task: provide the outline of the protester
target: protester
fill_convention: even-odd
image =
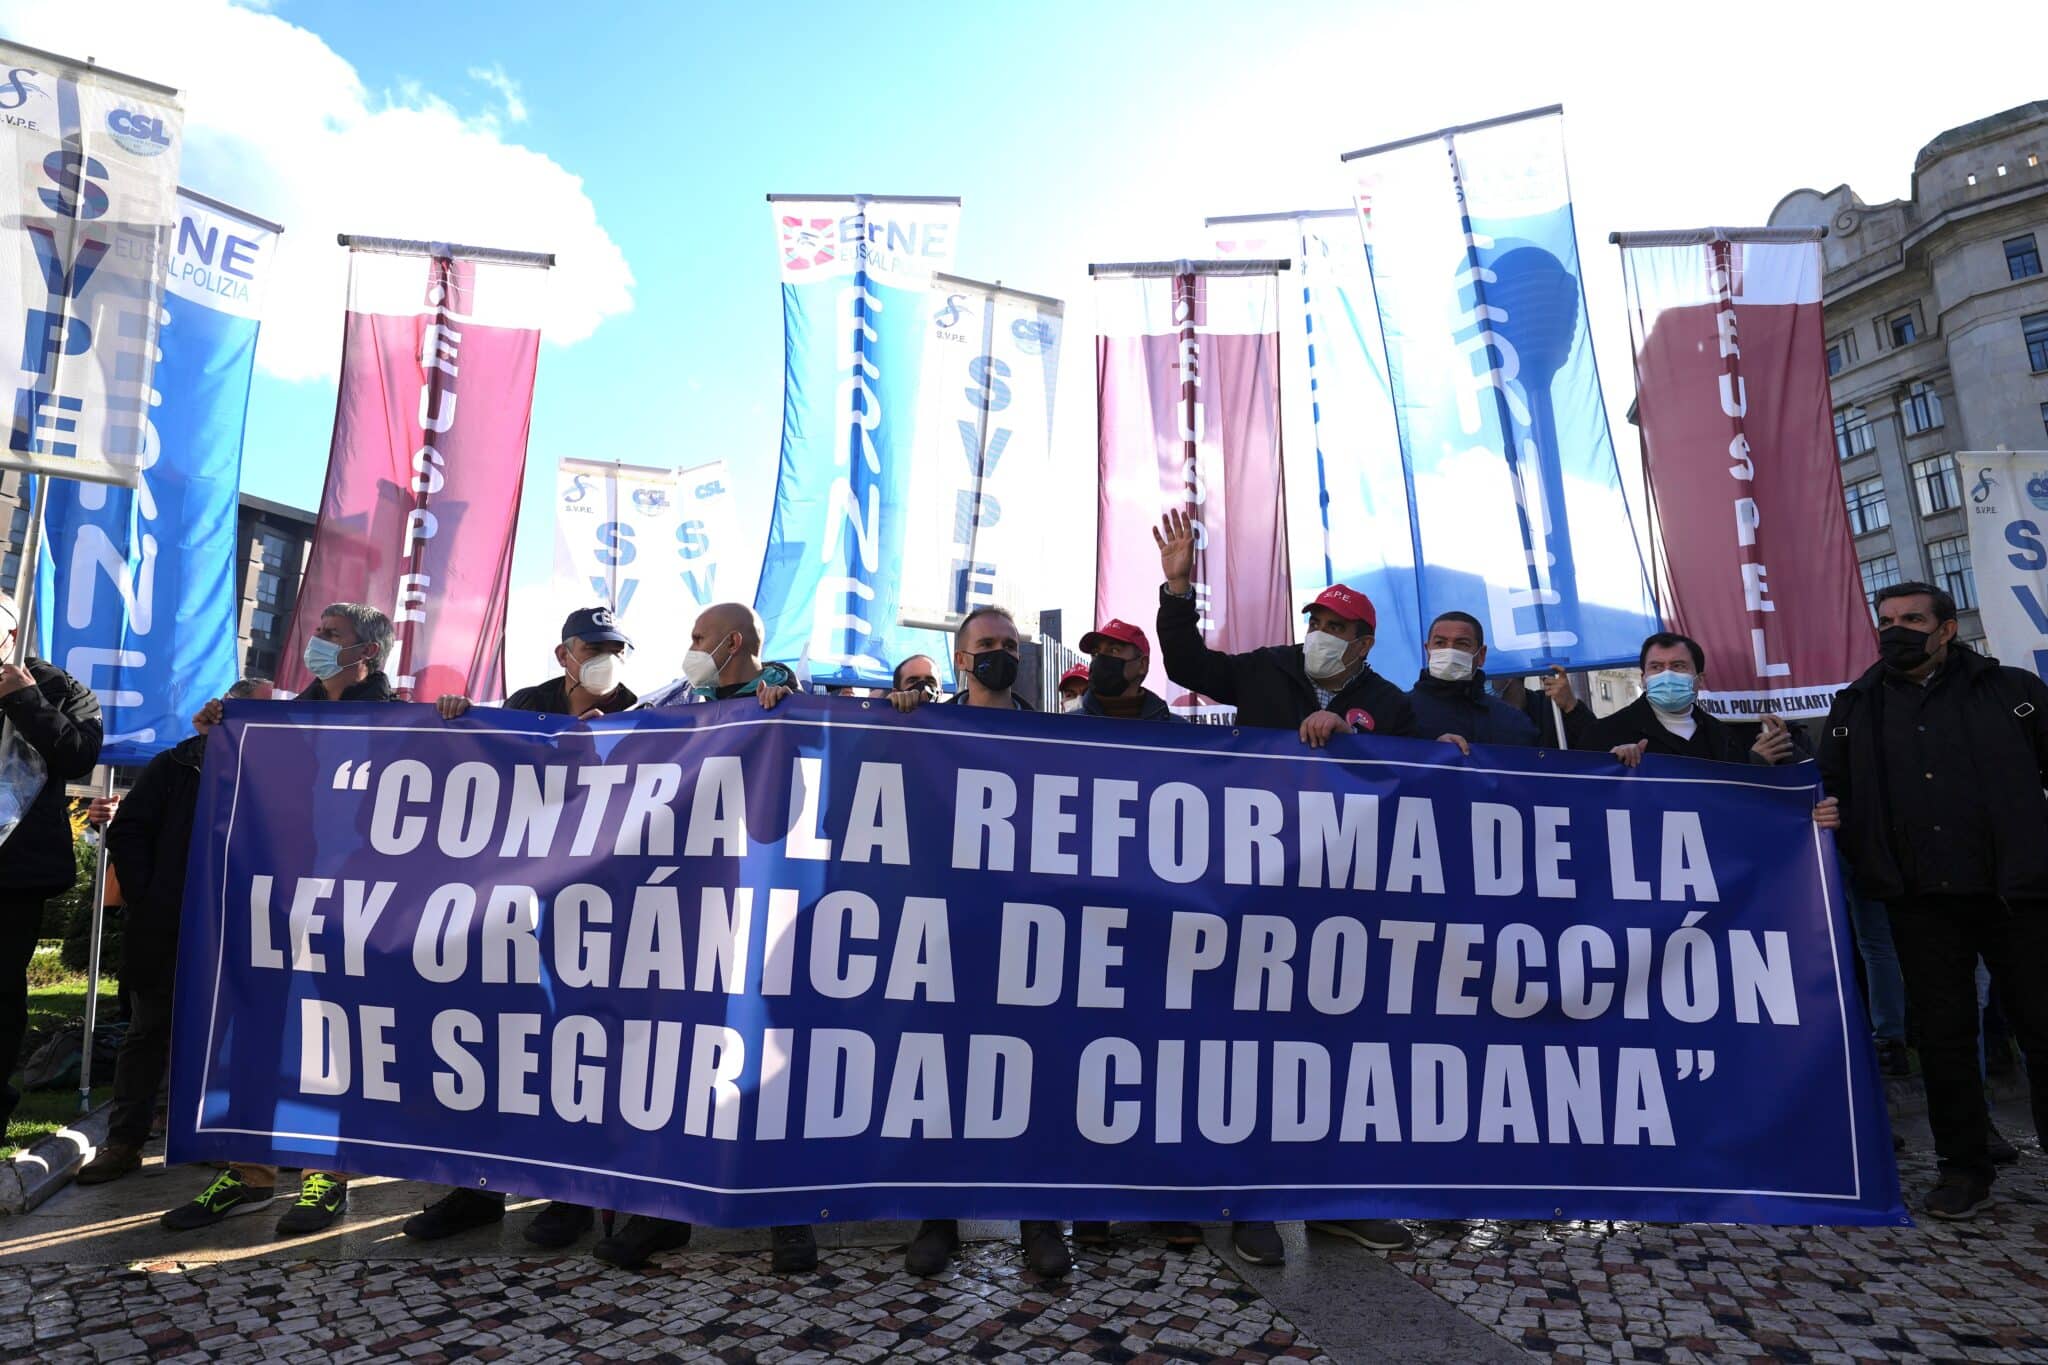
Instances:
[[[188,853],[197,803],[205,736],[202,731],[152,758],[126,796],[115,802],[105,836],[109,884],[118,886],[124,913],[121,983],[129,1002],[129,1023],[116,1059],[108,1137],[93,1160],[78,1172],[77,1183],[88,1186],[111,1182],[140,1168],[170,1057],[174,977]],[[270,700],[274,690],[271,681],[251,678],[235,682],[226,693],[228,699]]]
[[[1563,747],[1580,748],[1585,732],[1595,721],[1590,707],[1582,704],[1564,667],[1554,664],[1540,679],[1540,687],[1531,690],[1520,677],[1509,678],[1500,687],[1501,700],[1525,712],[1536,725],[1542,746],[1557,745],[1562,716]]]
[[[956,628],[954,666],[962,685],[951,704],[1009,710],[1034,710],[1014,689],[1021,660],[1021,638],[1011,613],[1000,606],[983,606],[969,613]],[[909,1273],[928,1278],[942,1270],[959,1248],[958,1221],[951,1219],[925,1219],[905,1249],[905,1268]],[[1020,1243],[1028,1268],[1041,1277],[1055,1278],[1068,1274],[1072,1262],[1058,1222],[1051,1220],[1021,1220]],[[931,698],[922,688],[906,687],[890,693],[889,702],[900,711],[910,714]]]
[[[1457,610],[1440,615],[1430,626],[1425,639],[1426,666],[1408,695],[1421,733],[1455,737],[1463,749],[1467,743],[1536,746],[1545,742],[1534,721],[1524,712],[1491,695],[1484,672],[1486,649],[1483,627],[1476,617]]]
[[[1366,665],[1376,631],[1376,612],[1368,597],[1338,583],[1324,590],[1305,611],[1310,627],[1307,642],[1230,655],[1209,649],[1201,635],[1192,586],[1194,536],[1187,513],[1171,511],[1153,533],[1164,576],[1159,602],[1158,625],[1168,678],[1194,692],[1236,707],[1239,725],[1295,729],[1302,742],[1321,749],[1336,734],[1362,732],[1398,736],[1418,735],[1417,720],[1405,694]],[[1364,1219],[1310,1223],[1311,1228],[1351,1239],[1374,1249],[1397,1249],[1413,1244],[1405,1227],[1390,1220]],[[1233,1247],[1248,1263],[1283,1265],[1286,1248],[1274,1222],[1234,1222]]]
[[[638,697],[618,679],[618,672],[632,645],[607,607],[593,607],[575,610],[565,619],[554,655],[563,672],[512,694],[504,702],[503,709],[573,716],[586,720],[629,709]],[[506,1192],[458,1185],[411,1217],[401,1228],[406,1237],[421,1241],[438,1240],[504,1219]],[[590,1207],[563,1201],[551,1201],[526,1225],[524,1240],[554,1250],[572,1245],[593,1227],[597,1213]],[[468,696],[443,695],[436,705],[445,719],[455,719],[473,708]]]
[[[1234,655],[1211,650],[1202,639],[1191,580],[1194,550],[1193,524],[1185,512],[1168,512],[1153,534],[1164,573],[1157,623],[1167,676],[1183,688],[1236,708],[1238,725],[1296,730],[1302,742],[1321,749],[1334,735],[1359,731],[1399,737],[1419,734],[1408,697],[1366,665],[1376,630],[1376,612],[1368,597],[1340,584],[1328,588],[1305,610],[1310,628],[1305,644],[1272,646]]]
[[[1746,745],[1741,732],[1696,707],[1696,699],[1707,669],[1704,650],[1697,642],[1681,635],[1661,631],[1644,640],[1639,657],[1645,692],[1635,702],[1595,722],[1574,745],[1586,750],[1606,750],[1626,766],[1637,767],[1645,752],[1734,763],[1778,764],[1798,759],[1795,742],[1780,716],[1767,712],[1758,739]]]
[[[361,603],[337,603],[323,609],[314,634],[306,641],[301,658],[314,680],[297,696],[300,701],[388,702],[398,700],[382,668],[393,638],[392,622],[381,611]],[[221,1172],[194,1200],[165,1212],[159,1224],[168,1231],[192,1231],[265,1208],[275,1199],[278,1167],[253,1163],[233,1163]],[[307,1168],[302,1174],[299,1197],[277,1220],[277,1236],[298,1236],[324,1231],[338,1220],[348,1207],[348,1174]],[[194,719],[195,728],[206,734],[224,715],[221,701],[209,701]]]
[[[1021,664],[1021,637],[1010,611],[990,604],[968,613],[956,629],[954,666],[961,685],[948,704],[1023,710],[1036,710],[1014,689]],[[934,697],[934,691],[908,685],[890,693],[889,700],[895,708],[907,714]]]
[[[1082,700],[1090,686],[1089,665],[1077,662],[1066,669],[1062,674],[1057,685],[1057,690],[1061,700],[1061,711],[1070,713],[1079,711],[1082,707]]]
[[[1979,1071],[1976,969],[1980,956],[1997,982],[2028,1069],[2035,1130],[2048,1129],[2048,836],[2048,686],[2030,671],[2003,666],[1957,641],[1956,605],[1948,592],[1923,582],[1887,586],[1875,596],[1880,661],[1837,696],[1823,730],[1819,761],[1826,788],[1841,804],[1842,848],[1853,869],[1859,893],[1887,906],[1918,1045],[1940,1176],[1922,1206],[1937,1219],[1967,1219],[1990,1203],[1993,1174],[1989,1116]]]
[[[657,708],[752,695],[764,709],[771,709],[798,687],[796,676],[785,664],[761,661],[763,627],[758,615],[746,604],[729,602],[712,605],[697,616],[682,665],[683,677],[638,701],[639,708]]]
[[[1073,710],[1093,716],[1187,724],[1186,718],[1176,715],[1166,702],[1141,684],[1150,671],[1151,645],[1140,627],[1113,619],[1081,638],[1080,651],[1090,656],[1089,664],[1070,667],[1067,677],[1078,675],[1084,685]],[[1161,1220],[1152,1227],[1168,1246],[1191,1247],[1201,1242],[1200,1230],[1193,1222]],[[1099,1220],[1075,1220],[1072,1233],[1076,1243],[1093,1246],[1106,1244],[1110,1239],[1110,1222]]]
[[[751,607],[740,603],[720,603],[707,608],[696,617],[680,680],[639,701],[638,708],[668,707],[754,696],[763,710],[771,709],[797,689],[795,676],[784,664],[761,661],[762,623]],[[687,1246],[693,1231],[689,1222],[633,1214],[614,1232],[596,1243],[595,1257],[621,1269],[639,1270],[659,1253]],[[815,1269],[819,1257],[811,1227],[786,1225],[771,1227],[771,1261],[777,1274],[801,1273]]]
[[[935,699],[939,692],[938,669],[936,661],[929,656],[920,654],[911,656],[901,661],[893,671],[891,689],[881,694],[885,699],[893,691],[915,688],[924,691],[929,699]]]
[[[18,623],[12,606],[0,601],[0,715],[45,768],[42,786],[0,846],[0,1137],[22,1096],[6,1080],[13,1075],[28,1022],[27,974],[41,930],[47,901],[68,891],[76,880],[76,861],[66,807],[65,783],[89,776],[97,762],[103,738],[98,697],[63,670],[31,655],[15,665]]]

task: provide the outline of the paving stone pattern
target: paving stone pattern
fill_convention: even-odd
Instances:
[[[2027,1142],[2020,1163],[2001,1172],[1993,1207],[1973,1222],[1949,1225],[1925,1218],[1918,1228],[1833,1229],[1603,1223],[1419,1224],[1417,1249],[1389,1257],[1389,1263],[1532,1354],[1560,1359],[1686,1363],[1709,1361],[1849,1362],[1862,1361],[2048,1362],[2048,1164],[2036,1143]],[[1901,1153],[1900,1170],[1910,1205],[1934,1182],[1932,1153]]]
[[[1020,1269],[1014,1243],[971,1244],[945,1278],[925,1284],[902,1273],[900,1249],[870,1247],[833,1251],[815,1276],[775,1279],[758,1257],[675,1253],[645,1276],[618,1273],[582,1256],[554,1259],[478,1258],[455,1263],[372,1261],[245,1262],[154,1270],[46,1265],[0,1269],[0,1359],[56,1362],[270,1360],[351,1365],[355,1362],[714,1360],[726,1362],[880,1361],[1328,1361],[1292,1325],[1206,1250],[1172,1251],[1132,1240],[1101,1249],[1078,1249],[1076,1274],[1064,1287],[1044,1285]]]

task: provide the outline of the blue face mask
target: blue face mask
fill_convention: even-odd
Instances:
[[[333,642],[314,635],[307,640],[303,653],[303,660],[309,672],[317,679],[324,681],[343,671],[344,666],[341,661],[342,648]]]
[[[1697,690],[1697,681],[1694,675],[1672,672],[1661,672],[1647,680],[1645,690],[1654,708],[1669,714],[1681,714],[1693,705]]]

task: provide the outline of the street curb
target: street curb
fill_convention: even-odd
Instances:
[[[64,1186],[105,1140],[111,1117],[111,1104],[107,1102],[74,1124],[40,1139],[28,1149],[9,1159],[0,1173],[0,1215],[18,1215],[33,1210]]]

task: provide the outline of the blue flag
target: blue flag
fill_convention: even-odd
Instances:
[[[786,350],[785,397],[780,469],[769,535],[754,604],[764,621],[764,657],[793,665],[816,684],[887,686],[900,652],[922,652],[927,646],[899,641],[898,614],[912,463],[917,433],[917,393],[926,335],[926,297],[932,275],[951,267],[959,213],[958,200],[858,197],[814,200],[771,198],[780,251]]]
[[[154,380],[157,394],[140,484],[135,490],[49,480],[44,572],[39,575],[39,617],[46,656],[96,692],[102,703],[106,737],[101,762],[137,765],[191,734],[191,715],[237,680],[241,573],[236,537],[242,444],[264,291],[281,228],[181,189]]]
[[[479,709],[450,724],[426,706],[234,702],[208,742],[181,937],[169,1161],[244,1160],[395,1175],[731,1226],[916,1217],[1203,1219],[1392,1216],[1866,1223],[1902,1221],[1882,1089],[1859,1004],[1831,841],[1813,825],[1814,771],[1530,752],[1359,737],[1312,752],[1290,734],[933,707],[905,716],[880,703],[796,696],[767,713],[748,699],[595,721]]]
[[[1358,177],[1357,207],[1367,242],[1412,513],[1411,532],[1423,625],[1446,611],[1466,611],[1486,624],[1489,672],[1499,676],[1540,671],[1553,663],[1577,670],[1636,660],[1642,638],[1662,627],[1624,497],[1592,352],[1558,110],[1548,109],[1345,155]]]

